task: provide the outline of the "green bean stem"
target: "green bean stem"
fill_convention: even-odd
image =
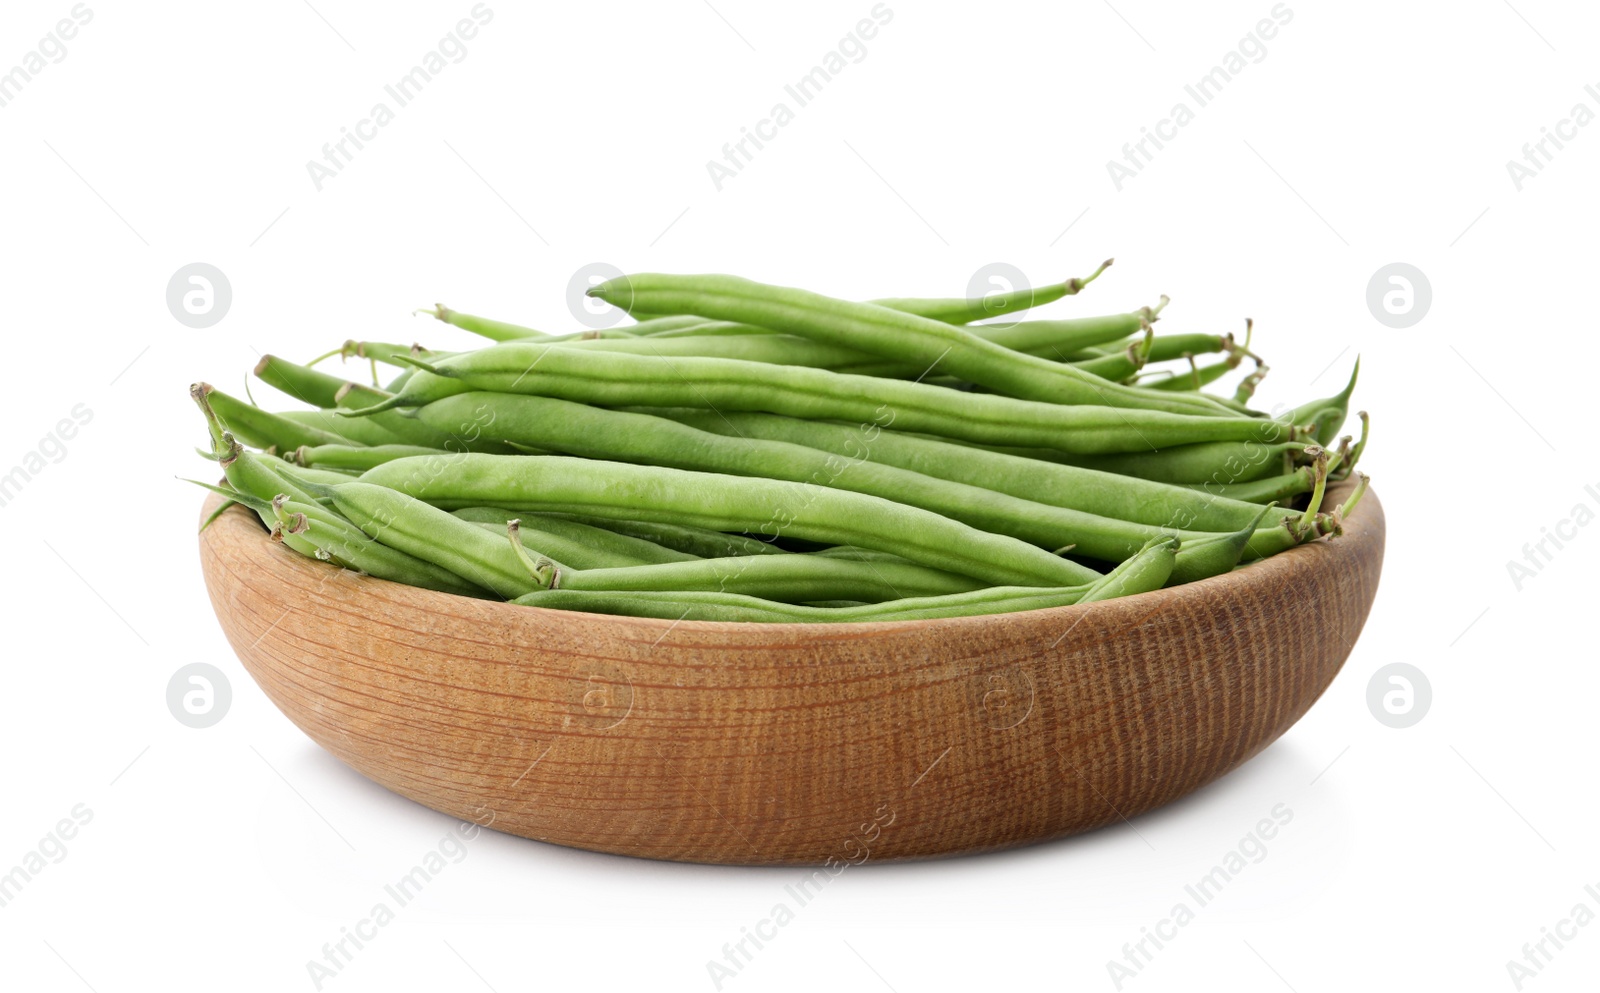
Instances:
[[[1304,533],[1310,532],[1315,527],[1315,521],[1325,494],[1329,468],[1329,454],[1318,446],[1309,446],[1304,453],[1313,459],[1314,484],[1310,500],[1297,525],[1299,532]]]
[[[1232,399],[1235,404],[1245,404],[1252,398],[1259,385],[1269,372],[1271,368],[1263,362],[1257,360],[1255,367],[1239,384]]]
[[[1359,438],[1354,447],[1345,468],[1352,471],[1363,454],[1368,440],[1370,421],[1368,413],[1364,410],[1357,413],[1361,423],[1361,432]]]

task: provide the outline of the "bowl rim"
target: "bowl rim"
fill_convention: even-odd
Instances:
[[[1291,584],[1296,574],[1322,568],[1337,568],[1337,564],[1317,556],[1352,554],[1360,543],[1384,539],[1386,529],[1381,502],[1370,487],[1352,516],[1345,519],[1343,536],[1319,538],[1216,576],[1186,584],[1113,599],[1015,611],[954,617],[849,622],[672,620],[518,604],[508,600],[477,598],[399,583],[320,562],[268,540],[266,531],[255,514],[237,502],[215,518],[199,535],[202,547],[224,535],[247,529],[261,537],[256,554],[285,556],[290,569],[310,576],[330,567],[362,584],[377,583],[388,601],[451,602],[469,610],[535,612],[522,617],[578,616],[661,633],[679,630],[713,635],[770,631],[791,634],[800,629],[819,639],[851,638],[878,633],[905,632],[940,626],[954,627],[1072,617],[1074,611],[1084,616],[1113,604],[1125,609],[1159,600],[1164,605],[1189,600],[1214,603],[1232,600],[1231,591],[1259,583]],[[1354,488],[1353,478],[1329,484],[1326,500],[1335,502]],[[210,492],[202,505],[201,522],[211,518],[225,498]]]

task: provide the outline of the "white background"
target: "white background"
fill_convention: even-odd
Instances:
[[[0,913],[0,987],[22,990],[310,990],[306,968],[452,827],[452,821],[370,785],[309,742],[253,687],[220,634],[200,579],[193,532],[201,494],[173,477],[215,474],[190,453],[205,435],[185,388],[199,378],[237,392],[260,351],[304,359],[354,336],[456,347],[466,338],[410,310],[438,302],[555,331],[576,329],[563,298],[572,272],[599,259],[629,270],[730,271],[853,297],[960,294],[979,266],[1005,260],[1043,283],[1119,259],[1101,282],[1047,314],[1123,311],[1170,293],[1167,330],[1234,330],[1249,315],[1273,370],[1257,398],[1265,407],[1333,393],[1358,352],[1375,433],[1366,461],[1391,522],[1385,578],[1365,634],[1324,700],[1265,754],[1206,790],[1129,825],[1025,850],[934,864],[852,867],[723,988],[780,990],[1115,989],[1106,968],[1278,803],[1294,820],[1125,990],[1515,989],[1505,966],[1600,884],[1594,825],[1595,583],[1600,528],[1587,527],[1518,591],[1506,566],[1600,489],[1593,449],[1592,289],[1600,126],[1587,126],[1518,192],[1505,166],[1600,84],[1595,9],[1543,0],[1416,5],[1289,1],[1293,21],[1119,193],[1105,164],[1160,119],[1272,9],[1269,0],[1184,4],[1134,0],[928,5],[892,0],[893,21],[719,193],[705,169],[871,11],[868,0],[774,6],[736,0],[526,6],[491,0],[493,21],[319,193],[305,169],[471,10],[471,2],[103,5],[90,23],[0,111],[6,345],[0,473],[22,462],[78,403],[94,417],[0,512],[5,564],[0,872],[19,862],[79,803],[94,819]],[[484,835],[324,989],[713,989],[705,964],[767,914],[801,872],[657,864]],[[194,731],[166,711],[167,679],[192,661],[219,665],[233,682],[233,708],[218,726]],[[209,330],[181,326],[164,304],[169,276],[196,260],[219,266],[232,281],[232,310]],[[1396,260],[1419,266],[1432,282],[1433,307],[1413,328],[1385,328],[1366,308],[1368,277]],[[1392,661],[1418,665],[1432,682],[1433,708],[1414,728],[1385,728],[1367,710],[1368,679]],[[0,9],[0,71],[22,61],[72,5],[28,0]],[[1523,989],[1590,990],[1600,969],[1600,926],[1587,926]]]

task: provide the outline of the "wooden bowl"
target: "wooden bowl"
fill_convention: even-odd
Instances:
[[[1370,492],[1337,540],[1315,542],[1208,581],[1107,602],[985,617],[841,625],[680,623],[524,607],[441,594],[344,572],[272,544],[252,513],[233,507],[200,536],[201,559],[214,610],[244,666],[279,709],[316,742],[365,776],[428,807],[516,835],[596,851],[702,863],[813,864],[928,858],[1018,846],[1094,829],[1171,802],[1223,775],[1264,749],[1305,713],[1335,677],[1362,629],[1378,584],[1386,532],[1381,504]]]

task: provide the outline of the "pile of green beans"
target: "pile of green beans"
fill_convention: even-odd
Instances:
[[[432,590],[546,608],[672,620],[808,623],[880,622],[998,614],[1092,602],[1207,579],[1311,541],[1336,538],[1366,489],[1356,469],[1370,425],[1363,411],[1359,440],[1343,435],[1357,372],[1340,393],[1270,416],[1247,406],[1268,367],[1229,333],[1165,332],[1167,301],[1101,315],[1038,319],[1024,311],[1080,294],[1111,262],[1085,277],[978,298],[885,298],[863,303],[727,276],[630,274],[590,290],[635,320],[609,329],[548,332],[438,306],[422,312],[489,341],[440,349],[356,338],[305,364],[267,354],[254,375],[298,405],[271,411],[202,383],[191,388],[224,480],[203,485],[258,516],[273,543],[339,567]],[[318,366],[331,358],[360,361],[371,382],[354,382]],[[1254,364],[1231,396],[1205,391],[1249,360]],[[1361,480],[1339,507],[1325,500],[1330,483],[1354,475]]]

